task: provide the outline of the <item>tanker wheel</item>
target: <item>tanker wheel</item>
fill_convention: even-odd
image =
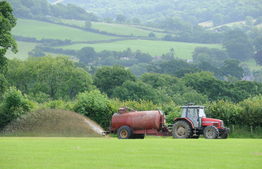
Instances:
[[[228,133],[224,134],[223,133],[220,137],[220,139],[227,139],[228,137]]]
[[[219,135],[219,133],[218,129],[214,126],[207,126],[204,130],[204,137],[207,139],[217,139]]]
[[[132,131],[130,127],[126,126],[122,126],[118,129],[117,134],[118,138],[121,139],[127,139],[132,138]]]
[[[173,139],[174,138],[189,138],[191,136],[192,130],[190,126],[187,122],[183,121],[178,121],[173,125],[172,130]]]

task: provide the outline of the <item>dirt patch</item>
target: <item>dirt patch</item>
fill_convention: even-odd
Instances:
[[[103,129],[98,124],[86,117],[77,113],[65,110],[47,109],[46,110],[42,110],[34,112],[31,112],[17,119],[4,128],[1,134],[4,136],[29,136],[50,137],[91,137],[98,136],[96,137],[102,136]]]

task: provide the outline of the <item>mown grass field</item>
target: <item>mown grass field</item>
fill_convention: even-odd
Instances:
[[[192,53],[196,47],[202,47],[217,48],[222,49],[222,45],[216,44],[208,44],[186,43],[180,42],[160,41],[138,40],[127,40],[125,41],[118,41],[110,43],[88,44],[78,44],[67,46],[63,46],[62,48],[66,49],[70,49],[79,50],[84,47],[89,46],[94,47],[95,51],[99,52],[103,50],[120,51],[124,51],[125,50],[129,47],[132,51],[140,50],[144,53],[148,53],[153,56],[158,55],[163,56],[161,55],[169,52],[171,48],[173,48],[175,52],[175,57],[186,59],[188,59],[192,58]]]
[[[79,29],[69,27],[50,23],[33,20],[22,19],[18,19],[17,21],[17,25],[12,29],[12,34],[27,37],[34,37],[39,40],[43,38],[50,39],[62,39],[60,40],[70,39],[74,42],[75,41],[86,41],[103,40],[116,39],[119,37],[115,37],[98,34],[93,33],[84,31]]]
[[[161,138],[147,137],[143,140],[119,140],[115,138],[105,139],[107,138],[54,138],[32,137],[17,138],[11,137],[2,137],[0,140],[0,169],[23,168],[110,168],[183,168],[247,168],[258,169],[262,168],[262,139],[240,139],[210,140],[202,139],[194,140],[190,139],[186,140],[173,139],[169,138]]]
[[[135,25],[118,24],[112,23],[93,22],[92,23],[92,28],[97,29],[101,31],[105,31],[109,33],[113,33],[119,35],[130,35],[132,34],[134,36],[149,36],[147,35],[153,31],[145,30],[144,30],[135,26]],[[71,25],[76,25],[82,27],[86,26],[85,25],[85,21],[77,20],[62,20],[62,22]],[[162,38],[167,34],[163,33],[158,33],[154,32],[155,36],[159,38]]]
[[[18,58],[16,59],[24,60],[29,56],[28,53],[30,51],[34,49],[36,45],[39,45],[36,43],[24,42],[20,41],[16,41],[18,46],[18,50],[19,50],[16,54],[14,53],[10,50],[8,50],[5,56],[9,59]]]

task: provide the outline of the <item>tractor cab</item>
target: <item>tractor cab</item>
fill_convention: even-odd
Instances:
[[[201,128],[202,126],[202,118],[206,118],[205,109],[204,111],[205,107],[206,106],[193,105],[195,104],[191,103],[185,106],[181,106],[182,110],[181,118],[186,118],[190,120],[193,124],[194,128]]]

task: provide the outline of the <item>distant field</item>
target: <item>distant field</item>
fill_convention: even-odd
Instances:
[[[251,70],[251,71],[254,70],[261,70],[262,68],[262,66],[257,65],[254,59],[251,59],[247,62],[245,62],[249,67]]]
[[[113,33],[119,35],[130,35],[132,34],[134,36],[149,36],[147,35],[153,31],[145,30],[138,28],[132,25],[120,24],[106,23],[96,22],[92,22],[92,28],[97,29],[101,31],[105,31],[109,33]],[[84,27],[85,25],[85,21],[77,20],[62,20],[62,22],[67,24],[81,26],[79,27]],[[163,38],[166,34],[164,33],[153,33],[159,38]]]
[[[128,47],[133,51],[140,50],[144,53],[148,53],[153,56],[158,55],[162,56],[161,55],[169,52],[171,48],[173,48],[175,52],[175,57],[186,59],[191,59],[192,57],[192,53],[196,47],[204,47],[217,48],[222,49],[222,46],[217,44],[205,44],[187,43],[179,42],[159,41],[139,40],[129,40],[125,41],[118,41],[110,43],[89,44],[78,44],[62,47],[65,49],[72,49],[79,50],[84,47],[86,46],[90,46],[95,48],[96,52],[99,52],[103,50],[120,51],[126,50]]]
[[[9,59],[17,58],[21,60],[25,60],[28,56],[28,52],[34,49],[37,44],[38,43],[32,43],[26,42],[16,41],[18,46],[18,51],[19,49],[18,53],[14,54],[14,53],[10,51],[12,50],[8,50],[5,56],[6,57]]]
[[[17,20],[17,24],[12,30],[12,34],[14,35],[18,35],[26,37],[34,37],[39,40],[43,38],[50,39],[62,39],[60,40],[70,39],[73,41],[87,41],[102,40],[117,39],[117,37],[107,36],[84,31],[79,29],[49,23],[33,20],[19,19]]]
[[[20,168],[22,169],[35,168],[106,168],[110,169],[114,168],[118,169],[123,168],[171,168],[169,169],[178,168],[246,168],[258,169],[262,168],[262,139],[237,139],[215,140],[198,139],[194,140],[187,140],[164,138],[156,138],[152,137],[141,140],[119,140],[115,138],[105,139],[107,138],[82,138],[84,137],[74,138],[70,137],[66,138],[58,138],[28,137],[24,138],[18,137],[0,137],[0,165],[1,169]]]

